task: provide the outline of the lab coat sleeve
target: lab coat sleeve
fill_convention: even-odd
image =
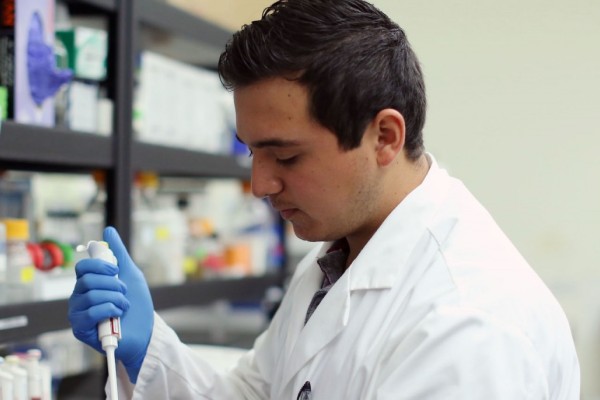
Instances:
[[[119,374],[119,398],[136,400],[169,399],[255,400],[268,398],[267,390],[268,386],[261,377],[254,361],[254,352],[250,351],[241,359],[236,367],[227,373],[219,373],[189,347],[181,342],[174,331],[155,313],[153,331],[151,341],[136,384],[132,386],[123,370]]]
[[[541,360],[528,338],[518,331],[477,310],[446,306],[434,310],[390,351],[378,375],[376,400],[408,399],[449,400],[506,400],[544,400],[549,398],[548,388]]]

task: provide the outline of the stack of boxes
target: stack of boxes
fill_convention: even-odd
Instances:
[[[106,79],[107,72],[106,63],[108,44],[107,31],[83,26],[79,26],[68,29],[61,29],[56,31],[56,54],[57,64],[74,72],[74,79],[62,94],[62,111],[57,119],[57,123],[76,131],[90,132],[108,135],[112,132],[112,102],[101,94],[100,83]]]

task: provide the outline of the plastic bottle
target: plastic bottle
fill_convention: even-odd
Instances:
[[[13,375],[3,370],[0,370],[0,395],[2,400],[7,399],[14,400],[14,385],[13,381],[14,381]]]
[[[103,229],[105,225],[105,213],[107,196],[106,189],[106,173],[103,171],[94,171],[92,175],[96,185],[96,192],[89,202],[86,208],[80,216],[79,221],[82,242],[86,242],[102,236]]]
[[[41,356],[41,351],[38,349],[31,349],[27,351],[26,362],[28,377],[28,391],[30,400],[43,400],[44,385],[43,372],[40,364]]]
[[[28,393],[28,382],[27,371],[23,368],[19,366],[19,357],[15,355],[9,355],[5,357],[5,361],[3,365],[7,372],[11,373],[13,376],[13,385],[14,393],[13,391],[14,400],[29,400]]]
[[[7,287],[6,289],[7,271],[7,258],[6,249],[7,245],[6,240],[6,228],[4,223],[0,221],[0,304],[5,303],[7,299],[6,297]]]
[[[138,265],[142,270],[149,284],[179,284],[185,281],[184,265],[187,225],[184,215],[177,207],[177,198],[173,195],[159,194],[159,178],[155,173],[143,172],[136,176],[136,189],[134,193],[133,232],[133,242],[132,253]]]
[[[157,273],[154,269],[155,260],[153,260],[153,249],[155,245],[156,208],[155,199],[158,186],[158,177],[153,174],[140,172],[136,176],[133,194],[132,233],[133,239],[131,253],[137,264],[142,270],[146,278],[150,284],[160,283],[156,277]]]
[[[27,243],[29,239],[29,225],[27,219],[5,219],[4,223],[6,227],[7,247],[7,272],[6,276],[7,292],[7,297],[9,302],[24,302],[32,300],[34,296],[34,287],[35,267],[30,253],[27,248]]]

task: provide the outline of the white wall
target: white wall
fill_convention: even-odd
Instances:
[[[600,399],[600,289],[600,176],[600,160],[595,149],[600,148],[600,0],[371,0],[404,28],[423,65],[429,97],[429,112],[425,135],[427,147],[450,172],[462,179],[486,206],[560,300],[571,322],[582,367],[583,400]],[[211,0],[168,0],[177,3],[193,4],[206,15],[232,29],[258,18],[269,0],[228,0],[219,8]]]
[[[387,13],[404,28],[423,66],[429,98],[428,120],[425,130],[426,146],[451,173],[461,178],[486,206],[560,300],[571,322],[582,367],[582,391],[584,399],[600,399],[600,212],[600,34],[600,0],[505,0],[501,1],[431,0],[375,0],[374,4]]]

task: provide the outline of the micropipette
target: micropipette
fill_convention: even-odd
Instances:
[[[120,319],[111,317],[98,324],[98,336],[101,342],[103,350],[106,352],[107,360],[108,376],[111,395],[111,400],[118,400],[117,380],[116,371],[115,350],[118,346],[118,341],[121,337]],[[116,265],[117,261],[115,256],[109,248],[107,243],[103,241],[89,241],[87,245],[79,245],[76,251],[82,251],[86,250],[91,258],[101,259]]]

